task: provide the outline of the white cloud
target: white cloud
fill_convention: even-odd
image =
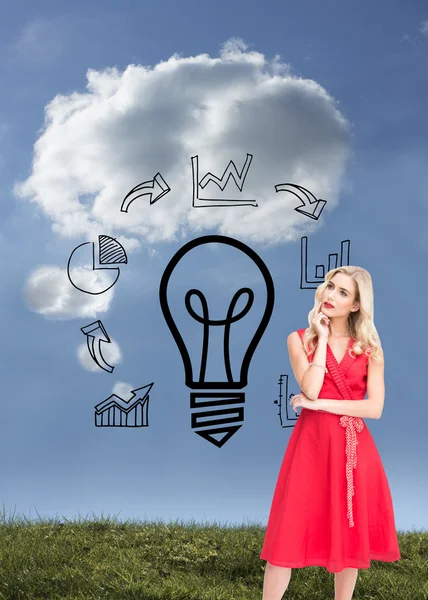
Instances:
[[[350,128],[330,94],[316,82],[292,76],[289,67],[276,57],[270,62],[260,53],[248,51],[240,40],[231,40],[224,45],[219,58],[211,58],[206,54],[185,58],[176,55],[152,68],[130,64],[122,74],[114,67],[102,71],[88,70],[88,92],[56,96],[45,109],[45,125],[35,145],[32,172],[28,178],[15,186],[16,196],[36,203],[42,212],[51,219],[54,231],[65,237],[94,241],[100,233],[118,237],[128,253],[143,240],[150,245],[214,231],[250,242],[276,244],[299,237],[315,227],[315,222],[293,210],[299,203],[296,197],[286,192],[275,193],[274,185],[282,183],[295,183],[309,189],[317,197],[328,201],[326,212],[336,205],[349,152]],[[254,155],[242,193],[229,179],[226,197],[257,199],[259,207],[192,208],[192,182],[191,157],[199,154],[200,178],[209,171],[220,177],[231,159],[239,172],[243,167],[247,153]],[[173,190],[151,206],[148,197],[137,198],[130,206],[128,214],[120,211],[123,198],[136,184],[153,179],[158,170]],[[219,196],[219,188],[211,181],[201,193],[205,197]],[[95,310],[102,298],[90,297],[84,302],[85,310]]]
[[[414,45],[419,45],[423,43],[419,34],[420,33],[421,33],[423,38],[428,36],[428,20],[424,20],[421,24],[417,31],[418,31],[417,35],[413,37],[408,34],[407,33],[403,35],[400,41],[403,42],[409,42]]]
[[[107,311],[113,297],[114,287],[103,293],[95,295],[82,292],[75,288],[69,281],[66,269],[55,266],[45,265],[36,268],[30,275],[25,286],[25,294],[28,306],[33,311],[41,314],[47,318],[62,320],[80,317],[94,317]],[[70,271],[73,279],[76,273],[82,275],[89,284],[102,283],[104,287],[108,287],[112,278],[103,271],[94,271],[80,267],[76,267]]]
[[[97,356],[98,360],[104,359],[107,364],[114,367],[122,361],[122,357],[119,345],[113,339],[109,334],[110,343],[102,343],[101,346],[102,358]],[[87,342],[85,342],[78,347],[77,352],[78,361],[83,368],[88,371],[93,372],[106,373],[93,359],[88,349]]]
[[[10,44],[7,49],[10,61],[17,61],[31,65],[49,65],[56,61],[63,52],[64,48],[63,41],[64,35],[63,18],[61,16],[54,18],[49,18],[38,17],[26,23],[23,27],[17,39]]]
[[[135,388],[130,384],[125,382],[119,381],[113,386],[112,393],[113,393],[122,398],[125,400],[129,399],[131,390]]]
[[[423,35],[427,36],[428,34],[428,20],[424,20],[426,21],[423,21],[419,30]]]

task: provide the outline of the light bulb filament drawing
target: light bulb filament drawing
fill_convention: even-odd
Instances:
[[[228,382],[233,384],[233,378],[230,360],[230,338],[231,324],[241,319],[249,312],[254,301],[254,292],[249,288],[243,288],[236,292],[230,303],[226,318],[217,320],[210,319],[208,315],[208,304],[204,295],[200,290],[194,289],[187,291],[185,298],[185,304],[189,313],[195,320],[203,325],[203,332],[202,355],[199,379],[198,383],[204,382],[205,378],[209,341],[209,326],[225,326],[223,345],[225,368]],[[243,293],[248,293],[247,304],[238,315],[233,316],[233,311],[240,297]],[[191,305],[190,299],[192,295],[197,295],[200,299],[203,311],[203,317],[199,316],[193,309]]]

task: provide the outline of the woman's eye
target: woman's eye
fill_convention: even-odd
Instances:
[[[329,288],[333,285],[329,283],[327,286],[327,288]],[[346,297],[346,292],[342,290],[341,293],[345,295]]]

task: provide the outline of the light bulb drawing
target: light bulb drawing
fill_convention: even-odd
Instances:
[[[197,392],[190,392],[191,427],[197,434],[218,447],[222,447],[243,424],[245,393],[232,390],[241,390],[248,384],[248,369],[255,350],[269,322],[274,307],[274,284],[268,268],[256,252],[238,240],[223,235],[210,235],[197,238],[189,242],[179,249],[167,265],[161,279],[159,289],[159,299],[164,318],[178,347],[184,366],[186,386]],[[266,292],[264,312],[253,336],[243,356],[238,378],[233,376],[230,358],[230,346],[232,325],[245,317],[250,311],[254,302],[254,291],[248,287],[242,287],[237,290],[230,301],[225,317],[220,319],[213,319],[210,315],[210,306],[203,292],[195,288],[190,289],[185,293],[184,303],[189,315],[202,326],[202,340],[199,373],[192,363],[189,352],[182,335],[173,318],[169,303],[169,284],[171,276],[180,261],[189,253],[201,245],[210,243],[228,245],[247,255],[256,265],[264,280]],[[227,381],[207,378],[206,369],[211,327],[224,327],[223,341],[224,365]],[[245,307],[238,313],[234,315],[234,311],[239,298],[247,293],[247,301]],[[202,311],[202,315],[191,306],[191,297],[198,297]],[[203,391],[199,390],[229,390],[223,392]],[[213,436],[223,434],[220,440]],[[225,408],[232,405],[242,405],[231,408]],[[194,411],[202,408],[207,410]]]

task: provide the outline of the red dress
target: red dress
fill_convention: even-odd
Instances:
[[[302,408],[288,443],[277,480],[260,558],[274,565],[295,568],[310,566],[322,566],[334,574],[348,567],[363,569],[370,568],[370,560],[393,562],[401,558],[396,531],[392,499],[386,475],[375,443],[364,419]],[[352,337],[342,362],[338,363],[327,344],[326,371],[319,398],[364,400],[367,390],[367,378],[368,356],[364,354],[354,358],[348,353],[354,342]],[[302,339],[304,328],[297,331]],[[307,359],[312,362],[313,354]]]

